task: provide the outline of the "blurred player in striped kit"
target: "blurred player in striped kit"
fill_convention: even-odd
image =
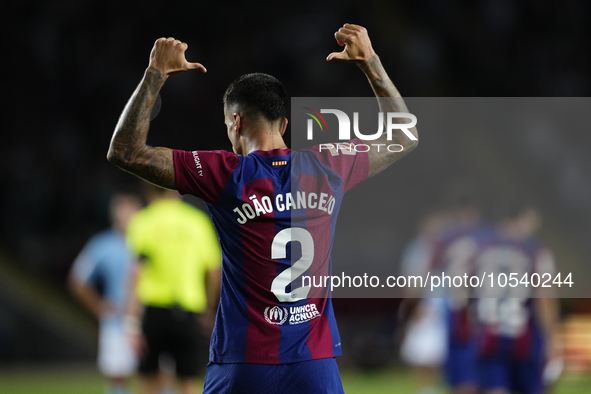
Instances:
[[[445,301],[439,304],[443,309],[447,354],[443,367],[446,380],[455,394],[472,394],[476,392],[477,383],[476,354],[474,331],[470,316],[469,302],[470,294],[469,289],[462,287],[451,287],[447,286],[436,296],[445,297]],[[448,276],[462,276],[466,273],[471,272],[471,262],[480,245],[493,234],[493,229],[482,219],[479,205],[472,196],[472,192],[464,191],[457,195],[449,209],[451,220],[435,247],[430,269],[432,273],[444,273]]]
[[[474,275],[487,275],[483,287],[475,289],[475,294],[478,298],[475,302],[473,314],[476,322],[476,339],[478,363],[477,380],[480,392],[494,394],[516,393],[525,394],[540,394],[545,391],[543,375],[546,367],[552,367],[559,358],[556,334],[558,319],[558,304],[554,284],[549,287],[542,287],[541,283],[547,278],[555,279],[555,266],[551,251],[533,237],[541,222],[540,217],[530,206],[512,204],[506,210],[494,236],[481,245],[473,261]],[[501,286],[504,281],[497,279],[505,274],[509,284]],[[542,279],[539,286],[534,286],[536,276]],[[492,286],[489,274],[493,275]]]

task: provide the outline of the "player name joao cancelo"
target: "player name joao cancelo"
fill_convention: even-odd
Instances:
[[[316,209],[327,213],[332,214],[336,201],[333,195],[325,193],[318,193],[312,192],[298,191],[293,194],[289,192],[282,194],[276,194],[274,204],[269,196],[263,196],[260,200],[256,194],[249,197],[253,204],[246,202],[240,207],[233,208],[233,212],[237,213],[238,217],[236,219],[239,224],[244,224],[249,220],[264,214],[274,212],[274,210],[281,212],[296,209]]]

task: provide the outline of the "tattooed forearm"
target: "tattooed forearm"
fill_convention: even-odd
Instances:
[[[384,97],[397,98],[402,97],[387,74],[377,54],[368,61],[359,65],[359,66],[366,75],[377,98]],[[408,112],[403,100],[393,100],[393,102],[398,103],[398,107],[390,109],[390,111],[401,112]],[[391,100],[383,100],[384,103]]]
[[[167,148],[156,148],[146,145],[150,121],[150,114],[159,92],[167,77],[158,70],[150,67],[146,71],[144,77],[125,107],[121,115],[112,138],[107,158],[113,164],[131,173],[152,183],[171,189],[176,189],[176,183],[173,160],[172,150]]]
[[[374,54],[367,62],[359,63],[359,67],[365,74],[378,100],[379,108],[382,113],[395,112],[408,112],[405,102],[385,71],[378,56]],[[397,144],[403,147],[402,151],[398,152],[394,152],[384,151],[380,152],[372,150],[369,151],[370,165],[369,177],[380,172],[397,160],[412,151],[417,145],[418,141],[412,140],[400,133],[392,134],[392,139],[388,140],[385,132],[376,142],[387,144]],[[410,132],[417,136],[416,128],[411,128]],[[397,122],[396,117],[392,122]]]

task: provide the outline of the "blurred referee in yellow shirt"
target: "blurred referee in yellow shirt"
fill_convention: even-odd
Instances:
[[[182,394],[192,394],[202,391],[198,386],[198,378],[206,363],[200,355],[203,341],[199,320],[205,321],[210,335],[219,297],[221,253],[217,235],[207,214],[180,199],[178,192],[154,187],[150,189],[149,198],[150,204],[133,217],[127,231],[128,243],[139,257],[140,264],[135,282],[135,296],[130,304],[126,325],[129,333],[135,338],[134,343],[140,357],[140,389],[142,394],[156,394],[163,387],[159,362],[161,354],[168,354],[174,359],[179,388]]]

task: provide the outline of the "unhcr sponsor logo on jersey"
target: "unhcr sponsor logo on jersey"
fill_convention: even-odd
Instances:
[[[303,323],[311,320],[315,318],[320,316],[320,312],[317,309],[316,304],[312,303],[296,307],[290,307],[290,315],[289,324],[292,325]]]
[[[317,308],[316,304],[311,303],[309,304],[289,308],[289,313],[287,308],[279,306],[267,307],[264,311],[264,316],[266,321],[271,324],[278,325],[283,325],[286,321],[290,325],[295,325],[307,322],[321,315]]]
[[[288,312],[286,308],[277,306],[272,307],[267,307],[264,312],[264,316],[267,322],[271,324],[280,325],[284,324],[288,317]]]

